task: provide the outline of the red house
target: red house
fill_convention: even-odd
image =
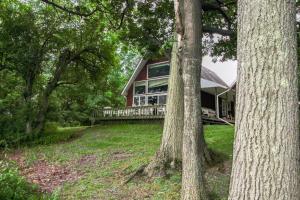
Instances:
[[[126,97],[126,103],[127,107],[137,107],[153,105],[162,105],[166,104],[168,87],[168,80],[170,72],[170,65],[169,60],[165,59],[157,60],[151,60],[141,59],[131,77],[122,92],[122,95]],[[230,87],[216,74],[210,70],[202,66],[201,81],[201,96],[202,110],[204,115],[211,115],[212,113],[219,118],[234,118],[234,111],[235,103],[234,105],[235,93],[234,86]]]

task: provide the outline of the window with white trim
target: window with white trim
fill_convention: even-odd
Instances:
[[[146,92],[146,82],[144,81],[138,81],[140,82],[135,82],[134,87],[135,85],[134,90],[134,94],[136,95],[145,94]]]
[[[144,106],[146,103],[146,96],[134,96],[133,102],[133,106]]]
[[[167,95],[150,95],[152,96],[148,96],[148,105],[165,105],[167,100]]]
[[[149,66],[148,69],[148,78],[151,78],[163,76],[168,76],[170,72],[170,65],[168,64],[163,64],[161,65],[157,65]]]
[[[165,105],[167,100],[167,95],[160,95],[159,98],[159,105]]]
[[[166,79],[149,80],[148,83],[148,93],[166,93],[168,89],[168,78],[164,78]]]

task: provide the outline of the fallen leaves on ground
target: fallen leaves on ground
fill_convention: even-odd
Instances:
[[[74,181],[78,179],[82,176],[82,173],[76,171],[70,167],[52,164],[44,160],[39,160],[35,162],[30,166],[27,166],[24,159],[20,153],[16,153],[15,155],[11,156],[11,160],[14,160],[18,165],[20,169],[21,173],[21,175],[25,176],[28,181],[35,184],[39,185],[41,191],[46,192],[51,192],[53,191],[60,186],[65,182],[70,182]]]

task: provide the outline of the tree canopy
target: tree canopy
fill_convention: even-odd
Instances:
[[[93,109],[109,106],[119,106],[123,104],[123,100],[119,95],[127,76],[122,72],[127,70],[120,65],[120,57],[116,54],[119,50],[117,33],[107,29],[108,19],[100,14],[87,18],[56,10],[56,8],[39,1],[24,2],[15,0],[16,1],[2,1],[0,5],[0,47],[1,63],[0,67],[1,83],[1,101],[0,106],[1,114],[1,128],[4,132],[23,132],[28,127],[30,132],[36,129],[38,133],[44,127],[46,119],[50,121],[56,121],[63,124],[67,123],[86,123]]]

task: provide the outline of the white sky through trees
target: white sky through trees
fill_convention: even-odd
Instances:
[[[214,62],[212,61],[212,57],[208,56],[204,56],[203,58],[202,65],[209,69],[213,71],[221,78],[230,86],[232,83],[232,82],[236,80],[237,72],[237,61],[230,60],[222,62]]]

